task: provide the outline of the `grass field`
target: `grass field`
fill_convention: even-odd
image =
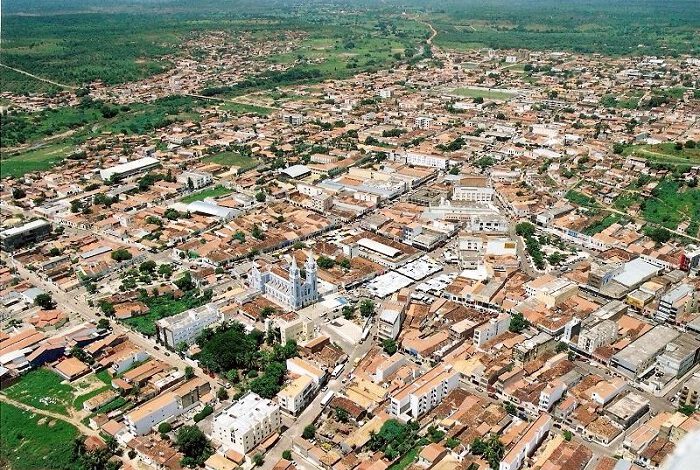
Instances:
[[[61,382],[64,380],[57,374],[47,369],[42,368],[33,370],[22,377],[20,381],[5,390],[5,394],[10,398],[42,410],[46,410],[63,414],[67,414],[67,409],[73,402],[73,394],[74,390],[72,386]]]
[[[261,116],[267,116],[276,111],[275,109],[267,107],[255,105],[240,103],[226,102],[220,106],[220,109],[231,113],[237,115],[253,114]]]
[[[253,168],[258,165],[258,161],[235,152],[229,151],[203,157],[202,161],[208,163],[213,163],[224,166],[231,167],[235,166],[241,168],[241,170],[245,170]]]
[[[7,464],[12,470],[34,470],[38,469],[55,470],[71,470],[76,468],[72,456],[72,443],[79,434],[75,427],[63,421],[43,417],[1,402],[0,407],[0,468]]]
[[[700,190],[695,188],[681,188],[678,182],[665,180],[660,182],[656,188],[652,191],[652,198],[647,199],[642,202],[642,212],[644,219],[650,222],[658,224],[670,229],[676,229],[681,222],[685,220],[697,222],[700,220]]]
[[[20,177],[27,173],[38,171],[44,171],[48,170],[62,162],[64,158],[76,149],[72,144],[62,143],[48,145],[0,160],[0,174],[4,177],[9,176],[16,177]]]
[[[451,90],[452,94],[464,97],[473,98],[480,98],[494,100],[507,100],[513,97],[516,93],[497,90],[492,90],[476,88],[458,88]]]
[[[606,213],[608,214],[603,216],[605,217],[599,218],[590,225],[584,229],[583,233],[587,235],[594,235],[604,230],[614,224],[620,221],[622,215],[615,213]]]
[[[574,203],[580,206],[589,207],[598,207],[599,205],[594,198],[588,196],[575,190],[570,190],[565,194],[565,198]]]
[[[396,462],[391,465],[388,470],[403,470],[411,466],[416,460],[418,455],[422,449],[422,447],[418,445],[408,452],[400,459]]]
[[[232,192],[231,190],[220,185],[215,186],[215,187],[196,192],[182,198],[180,202],[186,203],[190,203],[195,201],[199,201],[203,200],[207,198],[216,198],[228,194]]]
[[[205,301],[202,297],[198,297],[193,294],[188,294],[179,299],[175,299],[171,296],[149,297],[146,302],[150,309],[146,315],[139,316],[124,320],[124,323],[136,330],[148,336],[156,335],[155,322],[159,319],[171,316],[202,305]]]
[[[692,165],[700,163],[700,147],[676,149],[675,143],[671,142],[649,145],[633,145],[625,148],[622,155],[641,157],[653,162],[671,165]]]

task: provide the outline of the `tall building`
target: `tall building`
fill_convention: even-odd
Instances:
[[[175,350],[180,343],[192,344],[201,332],[205,328],[222,319],[222,315],[214,304],[208,304],[203,306],[189,310],[171,317],[161,319],[156,322],[157,338],[159,342]]]
[[[412,419],[418,419],[441,403],[448,394],[458,386],[460,373],[448,364],[439,364],[422,376],[393,393],[390,397],[389,414],[404,421],[408,421]]]
[[[28,244],[40,241],[48,237],[51,233],[52,227],[50,223],[44,220],[38,219],[21,226],[7,229],[0,232],[0,241],[2,249],[6,251],[12,251]]]
[[[690,305],[694,294],[694,287],[689,284],[681,284],[668,292],[661,297],[657,311],[655,316],[658,321],[675,323],[679,314],[683,314]]]
[[[295,258],[293,256],[287,272],[275,266],[270,267],[266,270],[262,270],[258,264],[254,263],[251,271],[252,287],[258,290],[271,300],[283,307],[293,310],[297,310],[314,303],[318,300],[317,266],[314,257],[310,255],[304,265],[306,278],[302,280],[301,272],[297,265]]]
[[[272,434],[279,431],[281,427],[281,417],[279,405],[254,393],[249,393],[213,417],[212,435],[227,450],[233,450],[245,455]]]

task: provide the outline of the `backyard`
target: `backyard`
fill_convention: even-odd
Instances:
[[[66,415],[69,414],[67,410],[73,402],[74,388],[70,385],[63,383],[63,379],[56,373],[47,369],[40,368],[27,373],[19,382],[5,389],[5,393],[9,398],[36,408]]]
[[[184,203],[189,203],[197,201],[201,201],[208,198],[216,198],[228,194],[232,192],[231,190],[220,185],[199,191],[184,197],[180,201]]]

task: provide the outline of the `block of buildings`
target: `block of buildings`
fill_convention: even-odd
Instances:
[[[281,415],[279,405],[254,393],[249,393],[215,415],[212,422],[212,436],[227,450],[233,450],[243,455],[249,452],[271,435],[279,431],[281,427]]]

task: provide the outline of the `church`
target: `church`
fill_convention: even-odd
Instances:
[[[294,256],[286,271],[277,265],[270,265],[262,269],[258,263],[254,263],[250,273],[251,287],[259,291],[272,301],[289,310],[298,310],[314,303],[318,300],[318,290],[317,267],[314,257],[309,255],[304,265],[305,276],[303,280]]]

